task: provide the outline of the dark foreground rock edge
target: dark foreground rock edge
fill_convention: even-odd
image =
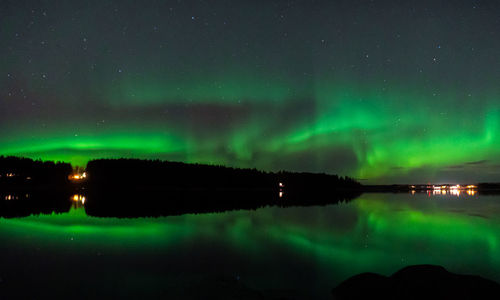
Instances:
[[[344,281],[332,290],[333,299],[343,300],[346,299],[455,299],[500,299],[500,286],[497,282],[473,275],[463,275],[451,273],[441,266],[429,265],[415,265],[406,267],[396,272],[389,277],[373,273],[364,273],[356,275]]]

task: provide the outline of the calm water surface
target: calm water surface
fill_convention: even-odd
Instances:
[[[107,297],[136,298],[143,294],[147,298],[181,297],[194,298],[215,293],[243,298],[257,290],[267,295],[293,295],[305,298],[329,299],[331,288],[352,275],[369,271],[389,275],[404,266],[414,264],[439,264],[454,272],[475,274],[500,281],[500,196],[437,195],[433,196],[422,194],[365,194],[350,202],[327,206],[280,208],[274,207],[248,211],[152,218],[123,219],[88,217],[81,206],[75,206],[68,213],[8,219],[0,218],[0,293],[38,298],[43,296],[72,298]]]

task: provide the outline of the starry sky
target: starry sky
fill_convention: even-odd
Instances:
[[[387,183],[500,181],[500,4],[495,1],[285,1],[243,0],[179,1],[2,1],[0,6],[0,154],[71,162],[82,167],[90,159],[106,157],[151,158],[257,168],[270,171],[281,170],[324,172],[351,176],[365,183]]]

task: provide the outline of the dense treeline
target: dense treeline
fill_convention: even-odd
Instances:
[[[84,182],[69,184],[68,176],[73,172],[70,164],[36,161],[24,158],[10,157],[0,157],[0,186],[3,190],[0,194],[0,216],[11,217],[42,213],[63,212],[68,210],[71,204],[70,194],[86,194],[85,210],[89,215],[107,217],[165,216],[192,213],[218,212],[241,209],[255,209],[267,206],[281,206],[325,205],[352,199],[359,195],[359,183],[347,177],[323,174],[281,172],[275,173],[265,172],[254,169],[243,169],[197,164],[191,164],[154,160],[124,159],[102,159],[89,162],[86,169],[87,178]]]
[[[264,172],[254,169],[243,169],[197,164],[191,164],[154,160],[122,159],[102,159],[88,162],[86,192],[88,196],[85,206],[87,214],[95,216],[112,217],[160,216],[194,213],[217,212],[240,209],[255,209],[266,206],[277,206],[324,205],[352,199],[359,195],[359,183],[350,178],[324,174],[282,172],[274,173]]]
[[[155,186],[165,188],[181,189],[204,188],[254,188],[271,187],[273,183],[273,177],[268,173],[262,172],[255,169],[236,169],[219,166],[214,166],[198,164],[191,164],[154,160],[123,159],[109,160],[101,159],[103,160],[94,160],[89,162],[86,170],[88,175],[89,185],[98,185],[102,184],[111,185],[129,186],[131,184],[136,187],[150,187]]]
[[[289,187],[295,189],[325,188],[350,189],[360,187],[359,183],[348,177],[340,177],[336,175],[285,172],[271,173],[261,171],[254,169],[243,169],[220,166],[151,160],[127,159],[101,159],[88,162],[87,170],[90,185],[116,185],[130,187],[129,183],[136,187],[149,187],[156,186],[165,188],[186,189],[277,189],[280,182]]]
[[[61,187],[68,184],[68,177],[72,172],[72,168],[70,164],[57,162],[34,160],[28,158],[12,157],[8,157],[0,156],[0,186],[12,188],[16,187],[20,187],[24,189],[34,187],[46,186]]]
[[[68,212],[71,206],[70,198],[73,188],[69,182],[68,177],[72,172],[72,166],[67,163],[56,163],[49,161],[44,161],[34,160],[27,158],[0,156],[0,217],[22,217],[37,214],[46,214]]]

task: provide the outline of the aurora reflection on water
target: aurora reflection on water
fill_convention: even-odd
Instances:
[[[73,209],[67,214],[44,215],[13,219],[0,219],[0,242],[11,246],[1,253],[4,283],[8,288],[9,280],[20,279],[18,262],[26,263],[25,269],[31,270],[34,276],[43,282],[43,268],[49,266],[61,274],[72,273],[71,278],[60,278],[70,291],[86,293],[80,285],[90,286],[102,292],[115,284],[127,283],[118,294],[124,296],[147,290],[152,295],[181,293],[186,286],[204,280],[222,277],[236,278],[247,287],[259,290],[280,289],[296,289],[307,295],[320,299],[328,297],[330,288],[352,275],[368,271],[389,274],[407,265],[428,263],[442,265],[453,272],[475,274],[500,281],[500,206],[497,196],[428,196],[424,194],[366,194],[350,202],[321,207],[264,208],[253,211],[237,211],[213,214],[188,215],[156,218],[121,219],[88,217],[82,207]],[[14,257],[17,262],[14,268],[11,261]]]

